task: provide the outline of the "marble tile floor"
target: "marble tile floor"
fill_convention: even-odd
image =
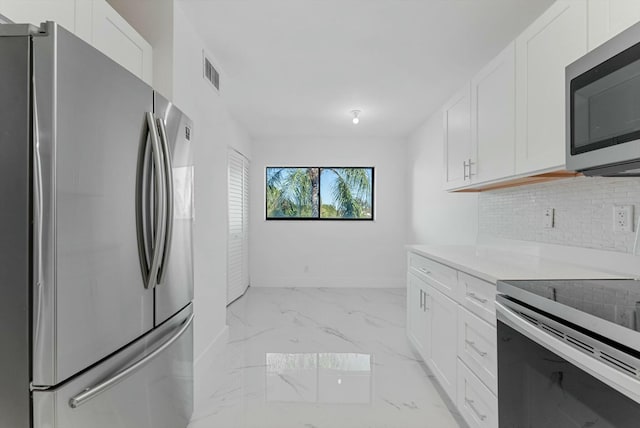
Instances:
[[[197,404],[190,428],[442,428],[466,426],[426,368],[416,357],[405,335],[405,289],[265,288],[250,288],[245,295],[228,308],[229,341],[207,376],[212,393],[202,402]]]

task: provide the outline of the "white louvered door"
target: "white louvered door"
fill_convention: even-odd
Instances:
[[[243,294],[249,285],[249,276],[248,219],[249,185],[248,160],[241,154],[230,148],[228,158],[228,227],[227,250],[227,305]]]

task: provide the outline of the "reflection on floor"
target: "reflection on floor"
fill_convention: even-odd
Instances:
[[[207,380],[215,392],[197,407],[190,428],[440,428],[464,426],[457,413],[450,411],[451,405],[442,398],[439,389],[412,352],[405,336],[405,289],[361,289],[253,288],[242,298],[230,306],[228,311],[229,343],[212,368]]]

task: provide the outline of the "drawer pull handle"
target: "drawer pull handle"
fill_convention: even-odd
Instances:
[[[431,273],[431,271],[430,271],[425,268],[421,267],[420,269],[419,267],[419,270],[427,275],[430,275]]]
[[[487,352],[482,351],[475,346],[475,342],[467,340],[465,340],[466,344],[477,353],[482,357],[485,357],[487,354]]]
[[[488,299],[479,297],[474,293],[473,292],[469,292],[465,294],[468,295],[466,296],[477,301],[484,304],[485,303],[489,300]]]
[[[474,400],[470,400],[472,399],[465,398],[465,401],[467,404],[478,417],[479,417],[481,421],[484,421],[487,417],[487,416],[482,414],[478,411],[474,405]]]

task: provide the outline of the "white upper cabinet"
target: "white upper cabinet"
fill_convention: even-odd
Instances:
[[[477,163],[474,168],[473,183],[485,182],[514,175],[515,169],[515,44],[511,43],[508,47],[486,66],[471,82],[471,128],[472,152],[476,153]]]
[[[588,39],[588,47],[590,51],[632,25],[640,21],[640,0],[589,0],[588,5],[589,28]]]
[[[75,14],[76,0],[0,0],[0,13],[16,23],[30,23],[39,26],[40,23],[48,20],[57,22],[67,29],[73,32],[75,31]]]
[[[585,0],[558,0],[516,39],[516,162],[516,174],[563,168],[565,163],[565,67],[587,52],[587,4]]]
[[[152,85],[152,48],[142,36],[104,0],[94,0],[91,18],[92,44],[98,49],[146,82]]]
[[[0,13],[16,23],[29,23],[37,25],[45,21],[54,21],[92,45],[150,85],[152,84],[152,47],[104,0],[0,0]]]
[[[468,83],[444,106],[443,111],[444,143],[444,185],[445,189],[452,189],[464,186],[470,184],[471,180],[471,169],[476,160],[472,153],[471,132],[471,118],[470,87]]]

